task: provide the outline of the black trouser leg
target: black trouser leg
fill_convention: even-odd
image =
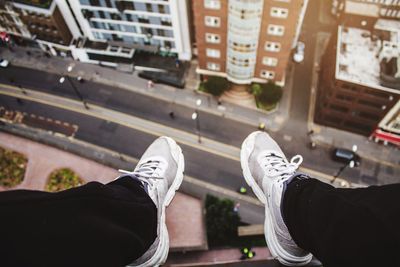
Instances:
[[[0,193],[0,266],[86,266],[108,266],[113,267],[126,265],[142,255],[150,246],[157,236],[157,214],[156,207],[139,182],[129,177],[124,177],[105,185],[97,182],[92,182],[80,187],[56,193],[51,193],[38,191],[22,190],[9,191]]]
[[[295,180],[288,185],[283,201],[283,215],[289,231],[297,245],[310,252],[322,262],[324,267],[367,266],[400,266],[400,184],[380,186],[372,186],[367,188],[353,189],[338,189],[314,179]]]

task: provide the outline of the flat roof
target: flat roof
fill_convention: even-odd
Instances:
[[[335,75],[337,79],[363,85],[368,87],[400,94],[400,91],[392,88],[386,87],[381,85],[380,71],[380,61],[383,55],[388,55],[384,48],[387,41],[383,41],[378,38],[371,38],[373,34],[368,30],[350,27],[338,26],[338,32],[336,62],[336,71]],[[384,20],[377,23],[378,27],[382,27],[386,31],[390,32],[391,42],[397,43],[397,46],[400,47],[400,30],[397,32],[390,30],[389,25],[384,23],[388,23],[396,29],[395,22]],[[400,49],[392,51],[390,55],[400,57]]]
[[[345,12],[348,13],[356,15],[366,16],[375,17],[379,17],[379,11],[380,9],[378,5],[373,3],[356,2],[354,1],[347,0],[345,3]]]

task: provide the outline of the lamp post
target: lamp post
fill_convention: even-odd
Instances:
[[[200,122],[198,108],[201,104],[202,103],[201,99],[197,99],[196,102],[196,107],[195,111],[192,115],[192,120],[195,120],[196,122],[196,128],[198,136],[198,143],[201,143],[201,139],[200,126]]]
[[[331,184],[333,184],[339,176],[347,167],[354,168],[356,164],[355,165],[355,161],[352,160],[350,161],[341,167],[338,172],[334,175],[332,181],[331,179]]]
[[[89,107],[87,103],[84,99],[82,95],[71,79],[68,74],[64,76],[63,76],[59,79],[59,83],[63,84],[62,83],[66,82],[65,81],[66,78],[69,82],[74,91],[77,96],[82,102],[86,110],[87,109],[88,111]],[[67,68],[67,72],[70,73],[72,71],[73,67],[74,66],[70,65]]]
[[[349,161],[339,169],[339,171],[334,175],[332,181],[331,179],[331,184],[333,184],[337,178],[338,177],[339,177],[342,172],[348,167],[353,168],[358,166],[359,164],[360,163],[353,160],[351,160]],[[357,145],[353,145],[352,147],[352,151],[355,153],[356,152],[358,148]]]

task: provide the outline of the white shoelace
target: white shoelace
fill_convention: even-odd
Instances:
[[[155,171],[160,168],[160,161],[156,161],[152,160],[154,161],[150,161],[142,163],[135,171],[128,171],[120,169],[118,171],[127,175],[132,176],[139,180],[143,183],[148,185],[150,187],[154,187],[153,180],[157,180],[163,179],[163,177],[155,176],[154,175]]]
[[[267,153],[262,159],[261,163],[264,167],[267,174],[276,177],[280,177],[277,182],[281,182],[287,179],[296,172],[298,168],[303,161],[303,157],[301,155],[297,155],[291,158],[290,162],[286,159],[280,156],[273,153]]]

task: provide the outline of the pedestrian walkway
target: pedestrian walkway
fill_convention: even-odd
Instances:
[[[61,150],[26,139],[12,135],[0,132],[0,146],[23,154],[28,158],[28,162],[25,177],[22,183],[13,189],[44,190],[46,182],[51,172],[60,168],[70,168],[75,172],[86,182],[96,181],[103,183],[107,183],[113,180],[120,175],[116,170],[93,161]],[[177,192],[177,193],[167,210],[167,215],[166,219],[170,237],[170,247],[171,251],[203,250],[207,248],[205,228],[203,217],[203,209],[201,200],[185,194]],[[187,216],[187,211],[190,211],[190,216]],[[0,191],[4,191],[4,188],[0,188]]]

